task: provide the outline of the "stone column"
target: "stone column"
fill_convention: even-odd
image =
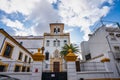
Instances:
[[[76,62],[77,57],[74,53],[73,54],[71,49],[68,50],[69,53],[65,56],[65,60],[67,61],[67,76],[68,80],[77,80],[77,76],[76,69],[75,60]]]
[[[41,53],[40,52],[40,48],[39,48],[37,53],[36,53],[32,56],[34,61],[33,61],[32,74],[31,80],[41,80],[42,76],[42,66],[43,68],[42,63],[44,59],[44,55]]]

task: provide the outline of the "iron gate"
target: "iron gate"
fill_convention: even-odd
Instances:
[[[67,72],[42,72],[42,80],[67,80]]]

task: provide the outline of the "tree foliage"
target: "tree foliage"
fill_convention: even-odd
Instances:
[[[68,50],[71,49],[72,49],[72,52],[75,53],[79,52],[79,51],[78,47],[74,46],[71,44],[70,45],[66,44],[62,47],[62,51],[61,49],[60,53],[62,57],[67,55],[68,54]]]

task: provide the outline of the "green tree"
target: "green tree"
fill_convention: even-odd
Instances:
[[[61,56],[63,57],[67,55],[68,54],[68,50],[71,49],[72,49],[72,52],[75,53],[79,52],[79,51],[78,47],[74,46],[71,44],[70,45],[66,44],[62,47],[62,50],[60,52]]]

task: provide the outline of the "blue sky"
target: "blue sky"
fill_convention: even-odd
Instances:
[[[11,35],[20,35],[24,36],[29,35],[43,35],[44,32],[49,32],[49,23],[53,23],[57,21],[57,22],[61,22],[65,24],[65,32],[70,32],[71,42],[79,44],[80,42],[84,40],[88,40],[88,34],[93,32],[96,27],[96,23],[97,25],[100,21],[100,19],[107,21],[119,22],[120,24],[120,0],[0,0],[0,28],[2,28],[6,31]]]

